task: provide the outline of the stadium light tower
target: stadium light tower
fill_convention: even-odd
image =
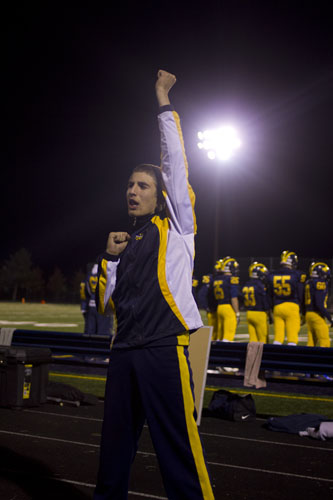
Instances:
[[[207,152],[208,158],[212,160],[216,159],[223,162],[228,161],[241,146],[241,142],[237,131],[232,125],[224,125],[216,129],[201,131],[198,132],[198,137],[200,141],[198,144],[199,149],[202,149]]]
[[[232,159],[236,152],[242,145],[240,138],[236,129],[230,125],[223,125],[216,129],[207,130],[198,132],[198,138],[200,142],[197,143],[199,149],[207,153],[207,157],[211,160],[216,160],[220,163],[225,163]],[[218,165],[217,169],[216,190],[215,221],[214,248],[214,263],[219,257],[219,247],[218,243],[219,227],[219,205],[220,191],[220,175],[221,165]]]

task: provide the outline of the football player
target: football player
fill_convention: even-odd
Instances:
[[[217,341],[217,303],[213,293],[209,293],[209,291],[212,286],[213,280],[216,274],[220,272],[223,259],[218,259],[215,264],[213,274],[205,275],[202,278],[202,285],[200,291],[200,299],[204,305],[205,310],[206,308],[208,326],[213,326],[213,331],[211,341]]]
[[[264,264],[257,262],[253,262],[249,268],[249,274],[250,280],[247,281],[242,289],[243,301],[244,305],[247,310],[247,319],[249,335],[249,341],[254,342],[252,341],[267,343],[268,341],[268,312],[270,308],[267,293],[267,288],[265,282],[268,275],[268,269]]]
[[[81,312],[83,316],[84,320],[84,333],[86,330],[86,324],[87,304],[86,289],[86,285],[85,281],[81,281],[80,284],[80,306]]]
[[[202,283],[201,287],[199,291],[199,308],[205,309],[207,314],[207,320],[208,326],[213,326],[213,331],[211,341],[217,341],[217,303],[215,299],[213,294],[209,292],[213,279],[216,274],[220,272],[223,259],[220,259],[215,262],[213,274],[204,275],[202,278]]]
[[[199,280],[195,277],[193,275],[192,280],[192,293],[196,303],[197,303],[197,297],[199,286]]]
[[[331,316],[327,308],[328,290],[328,284],[330,277],[330,268],[326,263],[320,262],[314,262],[310,265],[309,272],[310,277],[305,284],[305,305],[306,315],[305,315],[308,331],[308,340],[307,345],[309,346],[330,347],[329,327],[325,320],[325,317],[333,327],[333,316]]]
[[[198,291],[197,296],[197,304],[200,310],[201,309],[206,311],[208,310],[208,306],[207,295],[210,282],[211,282],[212,276],[211,274],[206,274],[208,275],[203,275],[201,279],[201,284]]]
[[[208,291],[213,278],[213,274],[202,275],[201,285],[197,295],[198,301],[198,305],[199,309],[205,310],[207,315],[207,320],[208,326],[213,326],[212,341],[217,339],[217,335],[216,303],[209,300]]]
[[[303,314],[304,303],[303,299],[306,274],[296,269],[298,264],[298,258],[295,252],[286,250],[282,252],[280,259],[280,268],[268,274],[268,289],[272,302],[273,307],[274,329],[274,344],[283,344],[286,332],[288,345],[297,345],[298,341],[298,334],[301,325],[300,316],[301,311]]]
[[[103,315],[98,313],[96,306],[96,299],[95,295],[98,278],[97,274],[98,270],[98,265],[94,264],[88,273],[86,280],[85,293],[87,300],[87,307],[85,327],[85,333],[89,335],[97,334],[98,335],[112,335],[113,315]]]
[[[213,299],[217,305],[217,336],[216,340],[221,341],[233,341],[238,323],[239,323],[240,317],[238,297],[239,293],[239,264],[234,258],[226,257],[220,261],[220,268],[214,277],[210,288],[209,297],[213,298]]]

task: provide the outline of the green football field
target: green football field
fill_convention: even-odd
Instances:
[[[31,303],[9,302],[0,302],[0,327],[31,330],[63,331],[74,332],[83,332],[84,328],[84,321],[81,313],[79,304],[49,304]]]
[[[78,332],[83,332],[83,319],[79,305],[44,304],[0,302],[0,328],[14,328],[18,329]],[[232,389],[241,394],[251,392],[254,398],[258,414],[267,415],[286,415],[294,413],[316,413],[325,415],[329,418],[333,418],[333,396],[307,395],[300,393],[278,393],[266,390],[252,390]],[[106,376],[79,375],[74,373],[63,373],[52,371],[50,375],[50,379],[75,386],[85,392],[92,393],[103,398]],[[247,341],[248,337],[245,313],[241,313],[241,322],[237,330],[236,341]],[[206,386],[204,401],[204,407],[207,407],[214,391],[218,388]],[[306,329],[305,325],[301,328],[300,337],[300,343],[306,344]],[[270,325],[270,340],[273,341],[273,329]],[[203,322],[207,325],[206,314],[202,312]],[[331,341],[333,339],[333,332],[330,328]],[[228,389],[227,385],[222,388]]]
[[[76,332],[83,332],[84,323],[79,304],[45,304],[33,303],[7,302],[0,302],[0,327],[33,330],[61,331]],[[241,312],[241,322],[237,329],[235,340],[248,342],[248,333],[245,312]],[[298,339],[300,344],[306,345],[307,340],[306,325],[302,325]],[[270,342],[273,342],[273,326],[270,324]],[[206,312],[202,311],[202,317],[204,324],[207,324]],[[331,342],[333,339],[333,329],[331,327],[330,332]]]

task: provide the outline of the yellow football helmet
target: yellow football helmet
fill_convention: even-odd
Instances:
[[[328,265],[326,263],[322,262],[312,262],[310,265],[309,269],[309,273],[310,277],[315,278],[320,278],[326,280],[330,279],[330,269]]]
[[[267,267],[263,264],[256,261],[249,266],[249,275],[251,278],[255,278],[264,279],[266,275],[267,277],[268,271]]]
[[[239,271],[239,264],[236,260],[236,259],[229,257],[225,257],[222,262],[221,269],[222,272],[225,273],[230,273],[233,275],[238,275]]]
[[[296,269],[298,264],[298,258],[295,252],[287,250],[286,250],[281,253],[280,262],[280,264],[286,265],[291,267],[292,269]]]

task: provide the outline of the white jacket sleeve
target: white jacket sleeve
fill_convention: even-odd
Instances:
[[[191,187],[188,181],[188,165],[185,153],[183,138],[178,114],[174,111],[164,111],[158,116],[161,140],[162,175],[165,186],[167,192],[166,201],[171,220],[176,230],[183,235],[196,233],[196,222],[194,210],[195,196]]]
[[[117,268],[119,263],[119,259],[116,261],[110,260],[102,257],[99,265],[98,282],[96,292],[96,300],[98,307],[98,312],[101,314],[106,314],[111,311],[114,307],[112,299],[112,294],[115,288],[116,282]]]

